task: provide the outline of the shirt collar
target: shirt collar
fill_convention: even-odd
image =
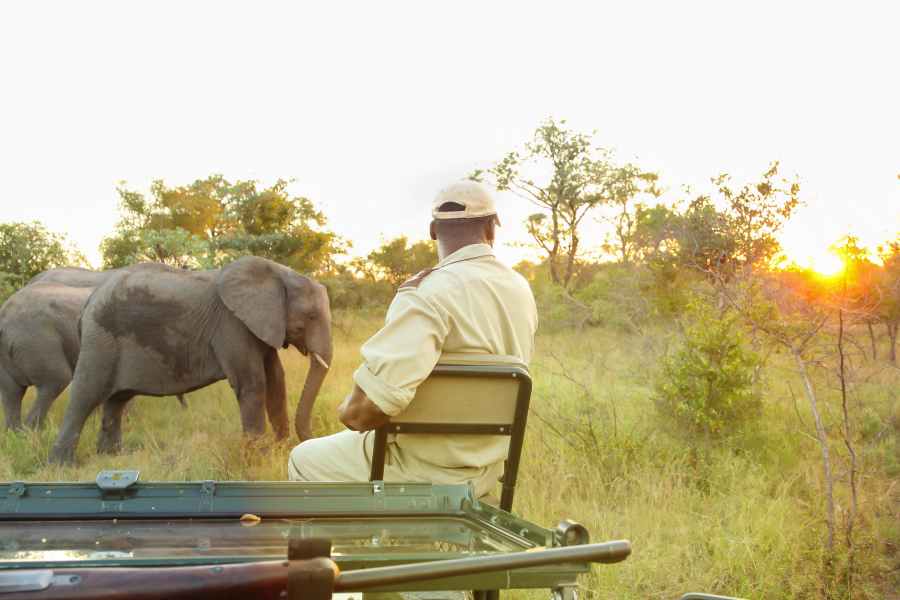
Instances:
[[[435,268],[440,268],[456,262],[489,256],[494,257],[494,252],[490,245],[483,243],[466,245],[447,256],[437,264]]]

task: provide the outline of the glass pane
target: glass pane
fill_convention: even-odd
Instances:
[[[233,521],[200,520],[180,521],[130,521],[30,522],[0,523],[0,563],[10,562],[200,558],[254,557],[275,559],[286,556],[287,540],[291,526],[297,527],[304,537],[321,537],[332,539],[334,556],[386,556],[413,553],[444,553],[450,555],[466,555],[521,550],[522,546],[463,518],[428,518],[348,519],[319,518],[300,520],[265,520],[252,526]]]

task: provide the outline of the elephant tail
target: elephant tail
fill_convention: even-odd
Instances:
[[[176,396],[180,404],[183,409],[187,409],[188,407],[186,400],[183,394],[177,394]]]

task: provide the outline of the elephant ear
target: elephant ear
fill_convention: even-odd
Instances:
[[[286,291],[281,278],[269,261],[258,257],[243,257],[223,268],[218,275],[216,283],[219,296],[227,308],[244,323],[255,336],[274,349],[283,347],[286,334]]]

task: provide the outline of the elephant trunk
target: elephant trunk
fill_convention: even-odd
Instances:
[[[324,380],[329,370],[332,358],[332,351],[329,343],[329,347],[322,352],[309,351],[310,367],[303,388],[295,417],[295,430],[301,442],[312,437],[311,420],[313,407]]]

